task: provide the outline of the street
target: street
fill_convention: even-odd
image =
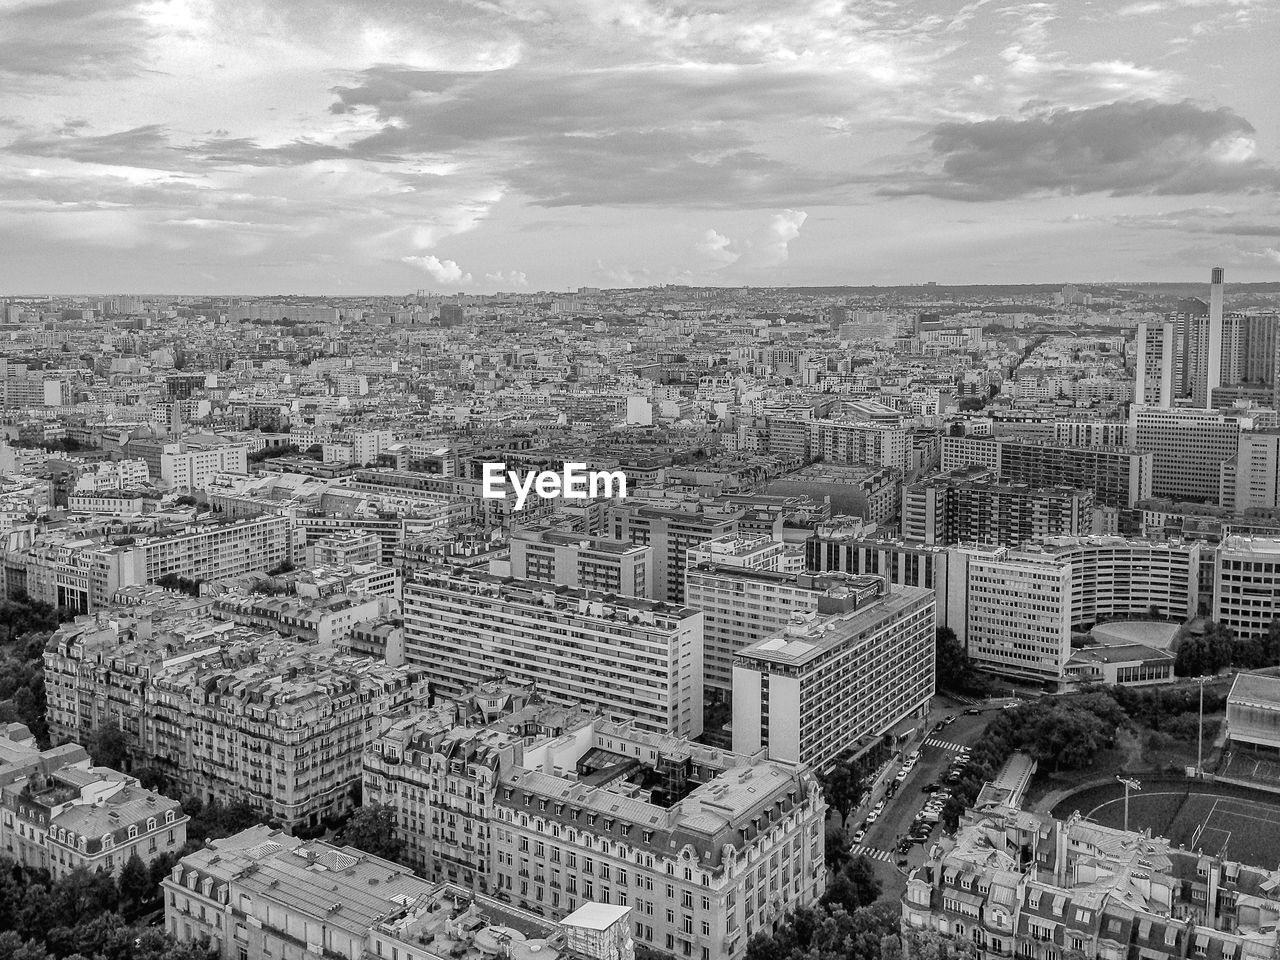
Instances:
[[[882,811],[877,821],[868,828],[860,843],[853,846],[854,855],[865,855],[876,862],[876,871],[887,891],[902,888],[902,874],[894,864],[901,861],[895,847],[929,797],[921,789],[926,784],[940,781],[959,748],[973,744],[1000,709],[999,705],[977,705],[983,712],[977,716],[967,716],[962,712],[969,707],[938,695],[931,702],[928,733],[923,744],[912,748],[921,750],[919,760]],[[850,839],[862,825],[872,807],[884,795],[882,788],[850,816],[847,826]],[[924,861],[929,844],[914,844],[908,855],[905,869],[909,870]],[[955,721],[936,732],[932,728],[943,717],[956,714]],[[931,836],[931,841],[939,835],[940,825]],[[895,772],[902,764],[894,764]]]

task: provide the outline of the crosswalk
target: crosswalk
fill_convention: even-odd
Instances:
[[[924,741],[926,745],[937,747],[956,752],[966,749],[964,745],[951,742],[935,737],[929,737]]]
[[[947,693],[947,696],[951,699],[959,703],[972,706],[982,702],[978,699],[970,696],[953,693]]]
[[[877,848],[859,845],[854,845],[852,851],[855,856],[862,856],[888,863],[893,861],[893,854],[889,851],[882,850]]]

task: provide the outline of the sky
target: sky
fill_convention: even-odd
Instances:
[[[1196,279],[1223,264],[1229,281],[1280,280],[1280,0],[816,0],[0,0],[0,293],[78,292],[383,294],[563,290],[586,286],[1083,282]]]

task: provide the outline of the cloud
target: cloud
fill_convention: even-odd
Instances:
[[[1238,212],[1229,208],[1214,206],[1203,206],[1152,214],[1124,215],[1106,219],[1117,226],[1130,228],[1175,230],[1184,233],[1211,234],[1239,237],[1280,237],[1280,208],[1251,210],[1248,219],[1241,219]],[[1277,219],[1268,223],[1267,216]]]
[[[646,267],[634,267],[626,264],[606,265],[603,261],[598,259],[593,270],[593,277],[613,285],[625,287],[649,286],[653,281],[652,271]]]
[[[1271,192],[1280,189],[1280,169],[1254,156],[1254,127],[1228,108],[1207,109],[1187,100],[1171,104],[1145,100],[1080,109],[1060,109],[968,123],[946,123],[935,127],[931,135],[932,154],[942,162],[938,172],[905,178],[906,182],[882,187],[879,193],[892,196],[923,195],[971,201],[1005,200],[1039,194],[1186,195],[1235,192]]]
[[[171,143],[165,127],[160,124],[150,124],[102,135],[82,135],[83,125],[64,125],[56,134],[49,136],[22,136],[5,145],[6,152],[18,155],[68,159],[73,161],[118,166],[128,166],[161,170],[179,169],[187,165],[183,152]]]
[[[831,83],[831,75],[807,68],[671,66],[635,65],[585,71],[517,69],[467,73],[376,68],[363,72],[361,84],[335,88],[334,111],[372,110],[382,129],[350,145],[352,156],[428,156],[462,158],[492,171],[514,190],[540,206],[661,205],[759,207],[839,200],[860,177],[837,165],[801,164],[760,147],[760,127],[771,122],[857,112],[857,89]]]
[[[511,270],[505,274],[501,271],[485,274],[485,280],[491,284],[502,286],[523,288],[528,286],[527,274],[523,271]]]
[[[732,273],[743,274],[762,269],[777,267],[789,259],[789,244],[797,238],[808,216],[807,211],[788,209],[771,216],[764,226],[747,238],[736,240],[714,229],[708,229],[694,246],[697,253],[710,262],[707,268],[713,273],[732,268]]]
[[[405,256],[401,258],[401,262],[415,266],[425,271],[438,283],[451,286],[466,285],[472,282],[471,273],[464,273],[461,267],[453,260],[441,260],[433,255],[423,255],[421,256]]]
[[[695,245],[698,252],[709,259],[718,267],[727,266],[735,262],[740,258],[741,254],[730,249],[733,240],[713,229],[708,229],[701,240]]]
[[[764,265],[771,266],[780,264],[789,258],[789,243],[800,235],[800,230],[809,215],[804,211],[789,209],[772,217],[767,232],[767,240],[760,246],[761,259]]]
[[[4,38],[3,54],[0,58],[0,76],[10,77],[5,83],[46,80],[55,76],[72,80],[103,79],[141,71],[144,67],[146,46],[157,34],[145,15],[146,5],[138,0],[49,0],[45,2],[10,1],[0,6],[0,37]]]

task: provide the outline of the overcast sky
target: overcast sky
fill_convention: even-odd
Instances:
[[[931,0],[789,3],[784,0],[358,0],[0,0],[0,293],[52,291],[384,293],[564,289],[580,285],[1041,282],[1198,278],[1222,263],[1230,280],[1280,279],[1280,0],[1063,0],[1056,2]]]

